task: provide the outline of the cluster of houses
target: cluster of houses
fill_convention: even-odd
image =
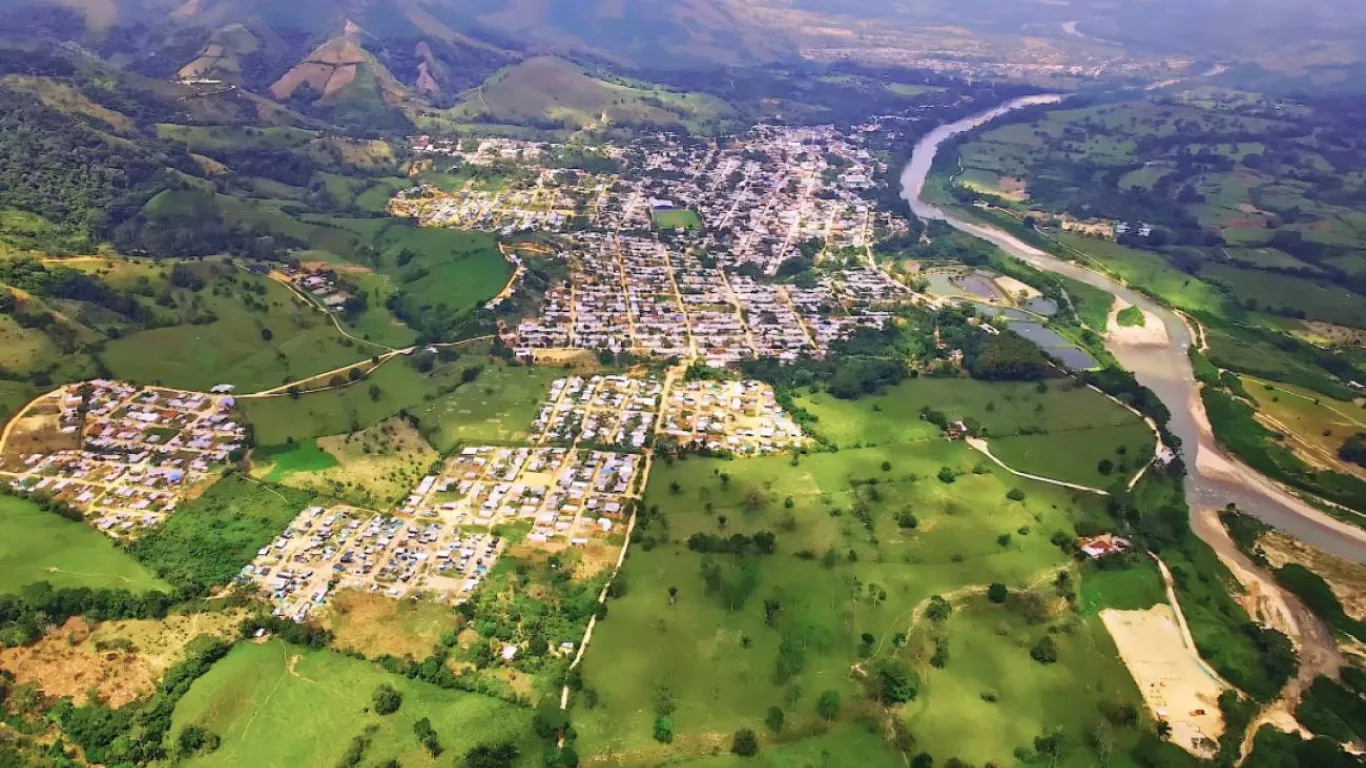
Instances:
[[[448,157],[473,166],[487,166],[499,163],[537,161],[541,159],[548,144],[505,138],[433,138],[427,135],[412,137],[409,143],[411,151],[418,155]]]
[[[461,525],[491,526],[506,523],[530,523],[531,530],[526,539],[533,544],[566,543],[582,547],[593,537],[606,536],[626,521],[636,493],[636,480],[645,463],[642,455],[557,447],[528,448],[467,447],[451,458],[430,491],[411,507],[418,518],[439,519]]]
[[[887,167],[863,145],[863,133],[842,131],[832,126],[806,127],[760,126],[719,146],[679,142],[667,136],[659,137],[658,147],[647,151],[638,185],[647,199],[668,201],[672,206],[689,208],[699,214],[708,227],[699,236],[704,248],[725,253],[739,262],[753,262],[772,275],[784,259],[799,255],[797,243],[815,238],[833,248],[868,247],[878,233],[901,232],[905,224],[889,213],[877,211],[866,195]]]
[[[332,310],[339,310],[351,296],[338,284],[335,273],[330,270],[284,265],[278,269],[296,289],[311,296],[318,302]]]
[[[547,403],[543,406],[532,424],[532,432],[538,436],[537,443],[574,444],[605,446],[628,451],[637,451],[644,448],[658,413],[663,384],[657,377],[610,376],[574,377],[558,379],[551,384]]]
[[[55,400],[56,418],[52,429],[70,438],[73,448],[43,453],[29,453],[8,462],[0,471],[15,492],[26,494],[41,493],[83,512],[100,530],[119,537],[161,522],[190,490],[212,482],[220,471],[246,443],[246,429],[235,411],[235,399],[225,392],[201,393],[154,387],[140,387],[116,381],[95,380],[63,387],[34,405],[42,408],[44,400]]]
[[[832,249],[867,249],[875,238],[905,230],[905,222],[876,208],[867,195],[887,166],[865,147],[863,132],[835,128],[762,126],[718,143],[697,143],[664,133],[628,151],[610,146],[603,150],[626,167],[621,174],[574,171],[572,185],[561,184],[565,171],[542,167],[546,146],[502,139],[435,141],[425,135],[412,140],[417,155],[456,157],[471,163],[513,162],[538,166],[539,174],[495,192],[465,189],[451,194],[426,186],[399,193],[390,204],[394,214],[413,216],[425,226],[455,226],[505,232],[531,230],[565,231],[571,219],[577,222],[563,257],[569,264],[569,280],[548,290],[540,315],[505,329],[504,340],[523,358],[535,358],[539,350],[578,348],[668,357],[700,357],[716,368],[754,356],[794,360],[803,355],[824,355],[830,344],[861,326],[877,326],[887,315],[867,310],[867,304],[889,300],[905,290],[875,269],[855,270],[836,279],[860,298],[858,302],[830,301],[829,285],[812,289],[775,285],[732,273],[744,264],[772,276],[784,260],[803,254],[799,246],[813,239]],[[661,231],[654,214],[680,208],[700,215],[704,228]]]
[[[431,593],[443,599],[459,600],[471,593],[489,572],[505,545],[501,538],[488,531],[471,533],[439,520],[423,520],[368,513],[344,507],[327,508],[316,506],[303,510],[273,542],[259,550],[255,559],[243,569],[239,580],[256,584],[271,600],[275,613],[301,623],[325,604],[337,589],[352,589],[381,594],[397,599],[410,594]]]
[[[759,381],[704,381],[681,382],[672,387],[664,404],[659,433],[675,440],[681,445],[695,447],[718,453],[728,452],[740,455],[755,455],[800,448],[805,441],[801,428],[778,403],[771,387]]]
[[[448,192],[427,183],[400,192],[389,202],[389,211],[395,215],[414,218],[420,226],[473,229],[500,232],[506,234],[537,231],[560,232],[573,220],[585,211],[596,195],[604,193],[601,189],[585,191],[550,181],[564,179],[564,175],[544,168],[535,179],[497,189],[483,189],[470,185]]]
[[[540,350],[572,348],[606,350],[658,357],[696,357],[717,368],[751,357],[771,357],[791,361],[803,356],[824,357],[832,343],[848,336],[860,327],[880,328],[890,316],[886,305],[911,299],[907,289],[879,270],[868,268],[840,270],[808,287],[767,283],[742,275],[726,273],[714,260],[691,252],[677,253],[653,238],[582,233],[574,237],[567,253],[569,280],[548,290],[539,315],[504,329],[503,339],[522,359],[534,359]]]

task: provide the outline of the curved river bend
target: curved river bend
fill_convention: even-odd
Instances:
[[[1162,319],[1170,342],[1165,345],[1126,345],[1107,340],[1107,348],[1142,384],[1155,392],[1171,411],[1170,431],[1181,439],[1188,472],[1185,490],[1193,513],[1236,503],[1241,509],[1317,548],[1357,562],[1366,562],[1366,531],[1339,521],[1315,509],[1268,480],[1230,458],[1213,442],[1187,351],[1191,342],[1191,331],[1174,312],[1145,295],[1102,274],[1058,258],[1028,244],[1001,229],[957,218],[920,198],[924,184],[940,145],[952,136],[977,127],[1011,111],[1033,105],[1061,102],[1060,96],[1046,95],[1017,98],[983,113],[938,127],[918,143],[901,176],[902,194],[918,217],[944,221],[957,229],[993,243],[1007,253],[1045,271],[1057,273],[1104,290]],[[1219,524],[1210,514],[1193,514],[1193,525],[1204,540],[1210,540],[1208,527]]]

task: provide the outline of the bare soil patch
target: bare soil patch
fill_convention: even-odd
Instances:
[[[88,703],[93,690],[106,705],[118,708],[152,693],[166,670],[182,658],[186,647],[195,638],[204,635],[227,639],[234,633],[240,614],[174,615],[160,621],[144,620],[92,623],[80,617],[70,619],[61,627],[53,630],[32,646],[0,650],[0,667],[14,673],[17,684],[36,683],[50,698],[71,697],[78,705]]]
[[[1145,702],[1156,717],[1167,720],[1172,726],[1171,740],[1197,756],[1208,757],[1214,755],[1208,744],[1222,734],[1225,726],[1216,700],[1226,686],[1206,673],[1195,650],[1186,646],[1170,606],[1160,605],[1144,611],[1103,610],[1100,615],[1140,690]]]
[[[451,607],[420,598],[391,599],[383,595],[353,590],[337,592],[323,621],[335,633],[336,645],[343,649],[359,651],[370,657],[386,654],[417,659],[428,657],[440,641],[442,632],[456,629],[457,621]]]

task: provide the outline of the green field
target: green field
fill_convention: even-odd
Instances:
[[[796,402],[818,419],[813,428],[842,447],[873,445],[940,438],[940,429],[919,418],[920,409],[928,405],[946,414],[951,420],[974,419],[983,425],[994,445],[1003,438],[1021,433],[1042,434],[1072,434],[1096,428],[1140,426],[1138,417],[1096,392],[1068,381],[1049,381],[1043,393],[1035,383],[1014,383],[942,378],[917,378],[886,389],[883,393],[854,401],[842,400],[823,392],[799,394]]]
[[[1066,735],[1087,733],[1097,720],[1100,703],[1141,705],[1139,694],[1102,623],[1096,618],[1082,619],[1071,617],[1054,622],[1031,624],[1009,605],[998,607],[979,597],[958,608],[940,628],[921,625],[925,634],[938,634],[948,649],[948,663],[942,670],[925,664],[921,698],[905,707],[906,720],[920,747],[935,756],[954,756],[973,764],[1011,764],[1016,748],[1032,749],[1034,738],[1059,729]],[[1043,665],[1029,658],[1031,646],[1050,633],[1058,645],[1058,663]],[[1093,752],[1075,749],[1061,760],[1043,764],[1089,768],[1097,764]],[[911,648],[927,656],[935,651],[930,637],[915,637]],[[1129,733],[1117,746],[1134,743],[1136,734]]]
[[[431,373],[421,374],[401,357],[389,362],[364,379],[348,387],[293,397],[284,396],[241,401],[242,409],[255,428],[258,444],[268,446],[357,431],[406,409],[419,418],[419,428],[438,451],[447,450],[458,442],[506,442],[524,437],[550,381],[563,373],[550,369],[506,366],[469,352],[455,362],[437,366]],[[461,381],[465,370],[481,367],[478,377],[468,383]]]
[[[610,604],[610,618],[598,628],[584,664],[585,683],[599,696],[596,708],[575,707],[581,754],[590,760],[607,756],[624,765],[650,764],[704,754],[741,726],[761,731],[768,706],[783,706],[792,734],[809,734],[823,727],[814,705],[822,690],[837,690],[846,702],[844,715],[832,727],[835,734],[872,710],[851,668],[861,632],[872,634],[879,649],[890,649],[894,634],[907,631],[914,607],[933,594],[994,581],[1020,586],[1045,578],[1068,562],[1048,537],[1082,519],[1101,524],[1101,501],[1017,478],[983,465],[978,456],[963,445],[932,440],[805,456],[795,467],[786,456],[730,461],[693,458],[655,467],[645,501],[668,524],[665,542],[657,520],[640,527],[624,573],[627,593]],[[776,553],[769,556],[698,555],[683,544],[693,533],[748,534],[764,530],[776,532]],[[652,740],[652,724],[660,686],[678,703],[672,717],[678,736],[668,747]],[[787,681],[779,683],[775,665],[784,643],[801,645],[802,662]],[[715,594],[698,575],[706,559],[719,565],[723,587]],[[777,600],[782,607],[771,627],[764,619],[764,600]],[[868,601],[865,590],[870,583],[885,592],[885,601]],[[935,478],[943,466],[960,473],[951,485]],[[897,519],[912,512],[918,527],[906,528]],[[869,760],[883,760],[881,749],[868,744]],[[1021,502],[1006,499],[1013,487],[1025,492]],[[677,605],[670,605],[668,587],[678,587]]]
[[[235,384],[242,393],[270,388],[367,358],[373,351],[357,347],[356,343],[341,336],[322,312],[300,303],[286,288],[270,280],[241,273],[237,277],[239,283],[232,293],[213,294],[208,288],[196,296],[217,319],[207,324],[188,323],[140,332],[109,341],[101,357],[117,377],[132,381],[203,390],[221,383]],[[249,309],[241,299],[244,285],[262,293],[250,294],[266,306],[264,311]]]
[[[681,209],[653,211],[651,215],[655,226],[661,229],[680,229],[697,230],[703,228],[703,223],[698,214],[690,210]]]
[[[219,749],[178,763],[193,768],[237,766],[334,768],[355,738],[375,726],[363,765],[373,766],[395,758],[404,766],[446,766],[480,742],[517,741],[527,766],[539,758],[539,746],[529,742],[531,710],[481,695],[443,689],[386,673],[372,664],[328,651],[313,650],[274,641],[262,644],[244,642],[197,680],[175,707],[172,736],[191,725],[207,728],[222,739]],[[399,711],[383,717],[370,712],[372,692],[381,684],[391,685],[403,695]],[[414,734],[413,723],[428,717],[445,752],[440,759],[432,759]]]
[[[142,563],[151,567],[175,586],[201,589],[229,584],[256,555],[257,550],[269,543],[307,506],[324,502],[312,494],[286,488],[263,485],[230,473],[197,498],[181,504],[162,526],[145,534],[134,543],[132,551]]]
[[[989,446],[993,454],[1016,470],[1102,489],[1126,481],[1152,458],[1155,442],[1152,430],[1134,417],[1132,423],[1118,426],[1101,426],[1069,431],[1056,431],[1042,435],[1019,435],[992,439]],[[1102,461],[1110,462],[1110,471],[1104,471],[1099,467]]]
[[[1128,568],[1109,568],[1089,567],[1085,570],[1081,581],[1080,600],[1082,612],[1086,615],[1096,615],[1101,609],[1130,610],[1144,610],[1166,601],[1165,587],[1157,564],[1149,558],[1143,557],[1135,560]]]
[[[1203,276],[1229,286],[1239,301],[1270,310],[1284,308],[1294,312],[1303,312],[1306,318],[1359,328],[1366,327],[1366,300],[1342,287],[1303,278],[1220,265],[1210,265],[1200,270]]]
[[[1098,333],[1103,333],[1109,324],[1109,312],[1116,299],[1109,293],[1082,282],[1058,276],[1071,300],[1077,315],[1083,324]]]
[[[1173,267],[1159,254],[1130,248],[1111,242],[1062,232],[1056,239],[1068,250],[1121,277],[1130,284],[1141,287],[1145,292],[1155,295],[1177,308],[1192,312],[1207,311],[1219,311],[1226,303],[1225,297],[1215,288]]]
[[[40,581],[50,582],[54,587],[121,588],[134,591],[169,590],[169,585],[116,546],[112,540],[88,526],[40,509],[31,501],[0,494],[0,593],[14,593],[25,585]]]
[[[336,458],[319,447],[315,439],[300,441],[291,445],[277,446],[257,450],[253,452],[252,460],[273,464],[272,470],[264,479],[269,482],[280,482],[290,474],[297,472],[316,472],[339,466]]]
[[[411,410],[418,417],[423,435],[440,452],[448,452],[458,445],[510,443],[529,439],[528,431],[546,397],[551,382],[565,374],[563,370],[541,366],[487,365],[477,381],[447,394],[439,394]]]

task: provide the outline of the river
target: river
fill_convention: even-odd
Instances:
[[[1235,502],[1240,509],[1317,548],[1356,562],[1366,562],[1366,531],[1326,515],[1230,457],[1217,446],[1210,432],[1187,351],[1191,343],[1191,330],[1171,309],[1107,276],[1053,256],[998,228],[960,219],[921,199],[924,184],[940,145],[954,135],[982,125],[1018,108],[1062,101],[1056,94],[1021,97],[976,115],[937,128],[919,141],[901,176],[902,194],[918,217],[944,221],[959,230],[987,240],[1007,253],[1040,269],[1069,277],[1109,292],[1159,318],[1166,328],[1168,345],[1129,345],[1107,340],[1107,350],[1145,386],[1155,392],[1171,411],[1170,431],[1181,439],[1183,455],[1189,470],[1185,488],[1195,531],[1206,541],[1225,538],[1221,531],[1209,530],[1219,524],[1210,511]]]

